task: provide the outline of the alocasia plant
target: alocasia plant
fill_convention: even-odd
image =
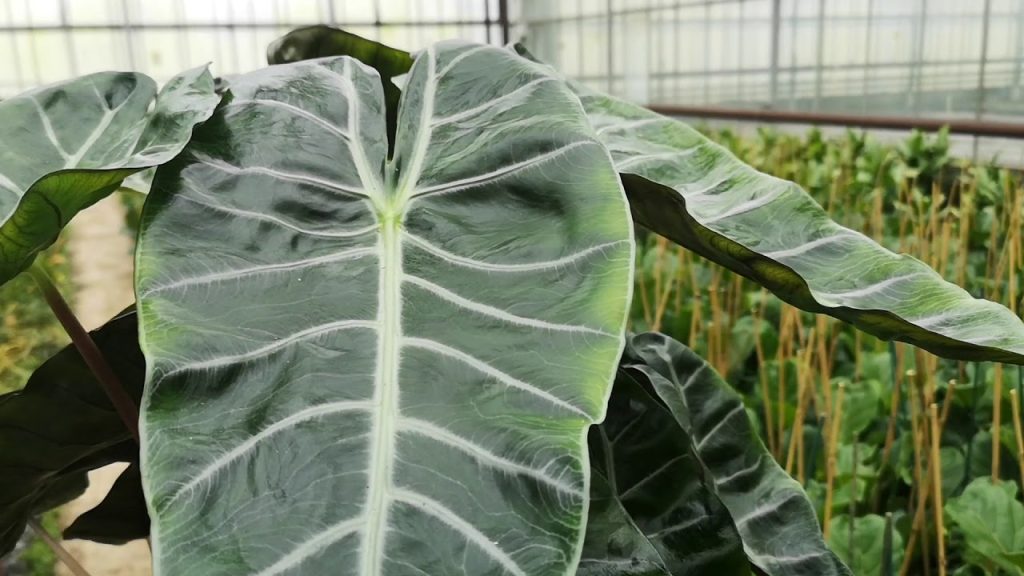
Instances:
[[[821,575],[850,573],[825,546],[809,502],[759,442],[738,396],[692,351],[655,333],[630,338],[624,354],[624,319],[632,293],[633,220],[761,283],[795,305],[841,318],[882,337],[899,338],[951,357],[1024,361],[1024,324],[996,304],[973,299],[919,262],[887,252],[868,238],[834,225],[799,187],[759,174],[682,124],[578,86],[512,49],[448,42],[413,56],[319,27],[275,43],[271,59],[290,62],[227,80],[223,103],[177,155],[157,170],[142,221],[137,258],[138,342],[148,361],[142,404],[140,469],[131,468],[107,502],[71,534],[111,541],[140,535],[138,522],[115,523],[117,506],[137,519],[141,481],[149,513],[156,574],[282,574],[665,575],[712,571],[726,574]]]

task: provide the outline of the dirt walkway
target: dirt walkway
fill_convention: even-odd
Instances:
[[[78,215],[72,223],[70,247],[74,282],[78,289],[74,299],[74,311],[88,330],[98,327],[134,301],[132,278],[131,240],[122,232],[124,211],[118,198],[110,197]],[[77,540],[64,544],[93,576],[147,576],[151,574],[149,548],[145,541],[137,541],[124,546],[110,546]],[[83,496],[67,505],[62,511],[62,521],[65,526],[80,514],[99,503],[126,465],[112,465],[90,473],[90,487]],[[61,564],[58,568],[58,576],[73,576]]]

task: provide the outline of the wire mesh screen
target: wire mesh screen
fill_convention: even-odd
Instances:
[[[251,70],[265,65],[266,47],[273,39],[298,26],[326,23],[342,26],[351,31],[404,49],[417,49],[435,40],[454,38],[496,43],[502,42],[503,2],[496,0],[35,0],[0,0],[0,50],[7,53],[0,71],[0,98],[39,85],[101,70],[134,70],[144,72],[161,82],[184,69],[213,61],[215,74],[224,75]]]
[[[708,104],[808,111],[985,118],[1024,114],[1021,85],[1024,50],[1024,2],[1017,0],[563,0],[521,0],[519,27],[529,47],[539,56],[592,86],[645,103],[692,105]]]

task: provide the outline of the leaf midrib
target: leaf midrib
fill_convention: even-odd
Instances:
[[[367,523],[362,563],[362,575],[377,575],[383,573],[382,563],[393,487],[393,470],[399,413],[399,386],[402,332],[402,286],[403,280],[402,227],[409,200],[419,179],[430,139],[436,87],[434,50],[431,46],[424,54],[427,70],[419,128],[412,151],[412,162],[395,190],[386,190],[376,175],[370,172],[366,154],[358,135],[358,108],[350,104],[349,131],[353,136],[352,147],[358,171],[371,192],[376,215],[380,228],[378,243],[379,260],[378,317],[379,334],[377,368],[375,379],[373,405],[377,407],[373,427],[368,474],[369,491],[366,506]],[[359,102],[354,89],[351,102]],[[351,62],[346,61],[346,77]]]

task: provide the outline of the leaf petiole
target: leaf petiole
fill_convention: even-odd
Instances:
[[[137,443],[140,441],[138,428],[139,414],[138,408],[130,395],[126,392],[119,379],[89,334],[81,324],[40,263],[34,262],[28,271],[39,288],[45,300],[69,336],[85,362],[103,388],[119,416]]]
[[[44,528],[35,518],[31,518],[28,523],[37,536],[43,541],[69,570],[75,576],[91,576],[89,572],[51,535]]]

